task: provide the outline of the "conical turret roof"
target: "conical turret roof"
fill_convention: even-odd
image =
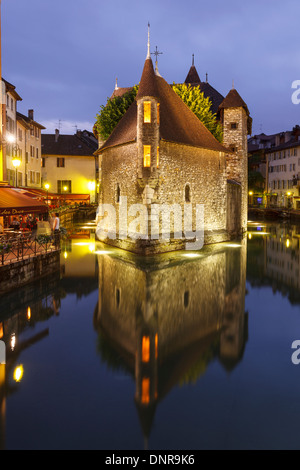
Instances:
[[[143,97],[147,96],[154,97],[158,98],[158,93],[156,81],[156,77],[153,66],[152,59],[150,58],[146,58],[140,82],[138,92],[136,98],[137,100]]]
[[[224,152],[229,152],[211,133],[175,92],[172,88],[161,76],[155,75],[151,58],[147,57],[144,66],[139,88],[136,99],[115,128],[110,136],[100,149],[100,151],[106,148],[131,142],[137,138],[137,100],[145,96],[155,97],[160,104],[160,138],[166,141]]]
[[[249,113],[248,107],[235,88],[232,88],[223,101],[220,105],[219,108],[226,108],[239,107],[243,107],[246,111],[248,115]]]
[[[201,81],[195,66],[193,65],[192,65],[185,80],[185,84],[201,84]]]

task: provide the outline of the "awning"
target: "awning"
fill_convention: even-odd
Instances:
[[[90,195],[88,194],[69,194],[62,193],[60,194],[55,194],[54,197],[61,198],[69,200],[88,200],[90,199]]]
[[[48,206],[42,202],[35,199],[27,196],[23,194],[16,188],[6,188],[0,187],[0,216],[24,215],[30,213],[44,213],[48,211]]]

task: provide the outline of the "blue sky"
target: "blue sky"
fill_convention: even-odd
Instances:
[[[18,106],[19,111],[27,115],[27,109],[34,108],[35,119],[47,127],[47,132],[52,132],[60,125],[61,133],[73,133],[77,129],[92,129],[96,114],[113,91],[117,76],[119,86],[130,86],[139,82],[147,50],[147,25],[149,20],[151,27],[151,52],[157,47],[163,53],[159,58],[159,72],[170,83],[184,81],[192,62],[192,54],[195,54],[195,65],[203,81],[207,72],[210,84],[225,96],[234,82],[236,88],[248,105],[253,121],[253,133],[263,132],[267,134],[287,130],[300,123],[300,106],[292,103],[292,82],[300,79],[300,32],[299,23],[300,3],[296,0],[270,0],[243,2],[239,0],[190,1],[166,0],[2,0],[2,76],[15,85],[23,100]]]

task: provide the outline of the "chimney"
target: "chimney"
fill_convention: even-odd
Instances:
[[[59,130],[57,129],[55,129],[55,142],[58,142],[59,134]]]
[[[295,137],[295,141],[299,141],[300,131],[300,126],[298,125],[294,126],[294,127],[292,131],[292,135]]]
[[[31,109],[29,110],[28,111],[28,118],[32,120],[34,120],[34,111],[35,110]]]

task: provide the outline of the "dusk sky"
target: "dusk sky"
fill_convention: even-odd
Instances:
[[[116,77],[121,88],[139,83],[147,51],[147,25],[150,21],[151,53],[157,47],[163,54],[159,56],[159,73],[170,83],[182,83],[185,79],[195,53],[195,65],[202,81],[207,73],[210,84],[225,96],[231,88],[233,79],[235,87],[247,104],[253,119],[253,134],[262,132],[269,134],[290,129],[296,124],[300,124],[300,106],[292,103],[292,82],[300,79],[300,33],[299,22],[300,4],[298,0],[269,0],[245,2],[238,0],[191,0],[184,2],[177,0],[109,0],[2,0],[2,76],[14,85],[24,101],[18,103],[18,110],[26,115],[29,108],[34,109],[36,120],[47,127],[46,133],[53,133],[60,123],[60,132],[67,134],[74,133],[76,128],[92,130],[96,115],[113,91]]]

